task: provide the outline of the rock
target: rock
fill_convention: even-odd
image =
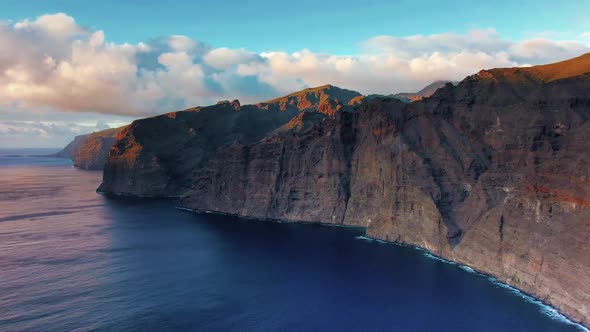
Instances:
[[[240,110],[241,105],[240,104],[239,100],[236,99],[231,102],[231,103],[235,110]]]

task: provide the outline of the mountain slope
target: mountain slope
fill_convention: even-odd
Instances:
[[[518,68],[520,67],[510,68],[494,69],[487,71],[491,76],[497,79],[514,80],[525,77],[529,79],[536,80],[547,83],[558,80],[583,75],[590,74],[590,53],[572,59],[550,64]]]

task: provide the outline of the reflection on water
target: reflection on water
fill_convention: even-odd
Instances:
[[[413,249],[355,240],[363,231],[356,229],[341,229],[316,225],[279,224],[208,215],[200,216],[174,209],[174,201],[110,198],[94,193],[102,173],[76,170],[63,160],[43,161],[43,165],[6,166],[0,159],[0,330],[156,330],[259,330],[274,331],[297,330],[489,330],[556,331],[573,330],[573,326],[552,319],[541,313],[540,308],[491,283],[487,279],[441,262],[430,259]]]

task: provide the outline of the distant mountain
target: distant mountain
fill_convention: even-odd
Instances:
[[[281,97],[257,104],[258,108],[266,109],[279,107],[278,108],[283,111],[291,108],[295,108],[301,111],[305,111],[316,110],[322,113],[328,113],[331,115],[338,109],[344,105],[352,105],[358,103],[362,100],[363,96],[359,93],[355,91],[340,88],[330,85],[325,85],[319,87],[309,88]]]
[[[459,82],[456,81],[440,80],[432,83],[415,94],[423,98],[432,96],[436,91],[437,90],[443,87],[447,84],[450,83],[453,85],[457,85]]]
[[[73,162],[75,159],[75,157],[78,150],[85,142],[87,138],[90,134],[85,134],[81,135],[78,135],[60,151],[54,154],[50,155],[51,156],[55,156],[57,157],[71,159]]]
[[[105,163],[110,149],[115,142],[117,134],[122,131],[124,127],[120,127],[118,128],[113,128],[93,133],[76,136],[73,141],[68,144],[65,148],[54,155],[58,157],[67,158],[73,160],[75,166],[83,169],[94,170],[103,169]]]
[[[432,95],[440,88],[444,87],[446,84],[450,83],[456,85],[459,83],[455,81],[448,81],[440,80],[432,83],[421,90],[415,93],[401,93],[385,95],[373,94],[366,96],[370,99],[377,98],[395,98],[407,103],[423,99]]]

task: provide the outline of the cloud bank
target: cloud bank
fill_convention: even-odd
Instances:
[[[45,109],[47,118],[53,112],[67,112],[81,114],[100,114],[131,118],[151,115],[198,105],[212,104],[221,99],[239,98],[243,103],[259,102],[304,88],[328,83],[365,93],[388,93],[417,91],[433,81],[441,79],[458,80],[485,68],[531,65],[562,60],[590,52],[586,33],[581,34],[579,41],[532,39],[516,42],[503,38],[494,29],[474,30],[465,34],[449,33],[401,37],[377,36],[359,43],[358,52],[352,55],[338,55],[318,53],[305,49],[292,53],[273,51],[258,53],[245,49],[215,48],[203,42],[179,35],[157,38],[137,44],[109,42],[103,31],[85,28],[68,15],[59,13],[16,22],[0,22],[0,112],[38,112]],[[23,121],[20,126],[0,120],[0,135],[36,129],[41,134],[49,130],[40,122],[26,130],[29,121]],[[67,120],[59,126],[69,126]]]
[[[579,41],[557,41],[545,39],[536,39],[514,42],[504,39],[493,29],[475,30],[465,34],[451,33],[403,37],[377,36],[361,42],[358,54],[346,56],[325,54],[304,50],[295,53],[275,52],[256,53],[243,49],[216,48],[184,36],[171,36],[133,45],[109,43],[102,31],[93,31],[76,24],[75,18],[59,13],[13,23],[0,23],[0,100],[5,105],[17,105],[21,108],[50,107],[56,110],[76,112],[93,112],[137,116],[148,115],[196,105],[208,104],[222,98],[239,98],[246,102],[259,101],[306,87],[329,83],[367,93],[386,93],[417,90],[436,79],[449,79],[458,80],[483,68],[538,64],[569,58],[590,51],[590,47]]]

